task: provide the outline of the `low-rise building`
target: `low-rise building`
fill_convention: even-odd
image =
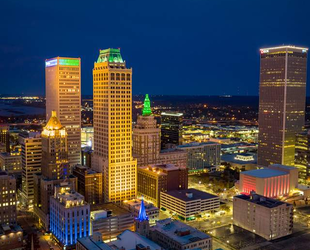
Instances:
[[[157,219],[158,221],[159,213],[159,208],[150,203],[144,201],[144,205],[146,213],[151,223],[154,223]],[[139,216],[138,215],[140,210],[141,202],[141,200],[137,199],[133,199],[135,200],[124,201],[123,206],[131,212],[133,213],[135,218]]]
[[[155,163],[158,164],[172,164],[177,166],[186,168],[187,166],[187,152],[174,148],[170,148],[172,149],[168,149],[160,151],[159,157]]]
[[[102,234],[103,241],[108,241],[115,240],[119,234],[126,230],[134,230],[134,215],[129,211],[113,203],[106,203],[104,204],[91,206],[91,216],[90,220],[91,226],[91,232],[93,233],[98,232]]]
[[[292,233],[293,225],[293,206],[290,204],[256,194],[253,192],[249,195],[243,195],[235,196],[233,200],[233,218],[234,224],[245,229],[254,233],[268,240],[273,240],[282,237],[286,236]]]
[[[239,153],[237,154],[223,154],[221,157],[221,161],[223,165],[225,165],[229,164],[231,168],[236,169],[238,169],[242,171],[252,170],[257,169],[257,155],[252,153]]]
[[[169,218],[170,219],[161,220],[156,222],[156,225],[150,228],[150,239],[165,249],[171,249],[178,250],[189,249],[193,250],[195,249],[212,250],[212,238],[208,235],[200,231],[177,220],[173,221]]]
[[[2,224],[0,227],[0,250],[9,250],[7,249],[14,250],[20,250],[24,249],[23,242],[23,231],[21,227],[16,224],[9,225],[5,224]]]
[[[178,215],[180,219],[187,220],[195,219],[196,216],[201,214],[207,212],[217,211],[220,206],[220,201],[219,197],[196,189],[187,189],[183,190],[176,190],[165,192],[161,192],[161,201],[160,206],[163,210],[167,210]]]
[[[114,250],[108,246],[110,245],[108,245],[102,241],[102,235],[98,232],[96,233],[95,233],[91,236],[89,236],[81,238],[78,239],[76,245],[76,250]]]
[[[248,194],[253,191],[260,195],[268,197],[274,197],[285,196],[289,194],[293,189],[297,187],[298,183],[298,169],[293,167],[278,164],[274,164],[269,166],[268,168],[258,169],[246,171],[240,173],[239,190],[241,193]]]
[[[179,148],[177,149],[187,152],[187,169],[188,167],[190,173],[202,172],[206,172],[208,170],[205,168],[212,166],[219,166],[221,161],[221,144],[213,142],[200,143],[194,142],[193,143],[185,144],[177,147]]]
[[[56,187],[54,196],[50,197],[50,229],[53,235],[63,248],[69,249],[75,245],[78,238],[86,237],[90,235],[90,206],[84,201],[84,197],[80,194],[74,191],[72,191],[67,187]]]
[[[186,167],[179,167],[175,165],[171,164],[156,164],[138,168],[137,181],[137,185],[138,197],[143,195],[146,200],[155,204],[158,208],[160,204],[160,192],[164,192],[172,190],[181,189],[186,189],[188,186],[188,171]]]

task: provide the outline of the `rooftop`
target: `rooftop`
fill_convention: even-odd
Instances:
[[[91,205],[91,211],[106,210],[104,211],[110,212],[111,216],[118,216],[130,214],[130,212],[124,208],[121,207],[113,203],[107,203],[103,204]]]
[[[206,146],[217,145],[221,145],[221,144],[214,142],[203,142],[205,143],[191,142],[193,143],[184,144],[177,147],[178,148],[180,149],[185,148],[201,147]]]
[[[78,241],[81,245],[83,245],[86,249],[91,250],[109,250],[113,249],[111,248],[105,243],[104,242],[95,240],[91,237],[82,237],[84,238],[79,238]]]
[[[189,201],[201,199],[202,200],[209,199],[218,198],[218,196],[208,193],[195,189],[191,188],[189,189],[180,190],[176,190],[165,192],[169,195],[181,200],[186,201],[184,202]]]
[[[286,205],[290,206],[290,204],[274,199],[269,198],[261,195],[256,194],[246,195],[242,194],[242,195],[235,196],[234,198],[237,198],[248,201],[249,202],[254,203],[261,206],[269,208],[274,208],[284,204],[288,204]]]
[[[108,244],[112,247],[115,246],[118,248],[124,247],[127,250],[136,250],[136,246],[140,244],[144,246],[145,247],[149,246],[150,248],[150,250],[161,250],[162,248],[154,242],[139,234],[135,232],[133,232],[129,230],[125,230],[124,232],[117,236],[117,240],[111,242]]]
[[[105,62],[118,63],[122,63],[124,62],[120,53],[120,49],[118,48],[119,49],[108,48],[110,49],[101,50],[98,58],[97,63]]]
[[[168,111],[166,112],[162,112],[161,115],[172,116],[177,116],[178,117],[183,116],[183,113],[176,112],[170,111],[171,112]]]
[[[254,169],[256,170],[251,170],[242,172],[239,174],[242,174],[254,177],[261,178],[266,178],[275,177],[283,175],[287,175],[288,173],[282,171],[270,169]]]
[[[285,48],[294,49],[306,50],[307,52],[308,48],[304,47],[297,47],[293,45],[282,45],[284,46],[279,46],[264,48],[260,49],[260,51],[270,50],[279,49],[287,49]]]
[[[196,229],[177,220],[173,221],[169,218],[168,219],[162,220],[157,221],[155,226],[149,229],[152,231],[156,230],[183,245],[202,240],[209,238],[210,238],[210,236]]]
[[[140,167],[138,168],[145,170],[146,170],[159,174],[165,175],[167,172],[172,171],[178,170],[181,168],[172,164],[151,164],[151,165]]]
[[[269,166],[273,167],[272,166],[279,168],[282,168],[288,170],[293,170],[298,168],[290,166],[279,164],[273,164]]]

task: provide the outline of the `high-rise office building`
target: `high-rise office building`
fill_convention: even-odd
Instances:
[[[91,167],[100,172],[104,172],[104,201],[119,202],[135,198],[136,194],[137,161],[132,156],[132,69],[127,67],[121,56],[119,49],[108,49],[101,50],[97,62],[94,63],[93,76],[93,112],[94,134],[94,155]]]
[[[0,224],[15,224],[16,222],[17,217],[16,212],[16,179],[12,176],[8,175],[5,171],[0,171]]]
[[[34,175],[41,172],[42,150],[42,143],[40,133],[31,133],[29,134],[20,134],[20,139],[22,150],[21,154],[22,156],[22,196],[24,203],[28,204],[30,207],[33,206],[34,192]]]
[[[282,46],[278,47],[260,49],[260,75],[259,128],[258,159],[258,165],[267,166],[271,164],[275,164],[294,165],[295,145],[295,134],[301,132],[305,118],[306,73],[307,69],[307,50],[309,49],[291,46]]]
[[[85,197],[85,201],[91,205],[95,204],[99,204],[103,202],[103,190],[102,183],[103,185],[102,178],[102,173],[95,171],[91,169],[86,166],[76,165],[73,169],[73,175],[77,177],[78,181],[78,192],[84,196]]]
[[[80,158],[81,148],[81,81],[80,58],[71,58],[58,57],[46,60],[45,64],[46,84],[46,109],[47,121],[51,117],[52,111],[56,111],[59,119],[62,125],[65,126],[68,136],[68,157],[70,166],[80,164],[81,156]]]
[[[56,111],[52,111],[52,114],[48,122],[44,128],[41,135],[42,139],[42,174],[46,177],[50,179],[61,179],[69,174],[68,154],[67,139],[67,135],[65,127],[61,124],[56,115]]]
[[[303,181],[307,181],[310,180],[310,131],[304,131],[302,132],[297,134],[296,137],[295,158],[295,165],[298,169],[299,175],[299,179]]]
[[[169,146],[178,145],[182,145],[183,124],[183,114],[181,113],[175,112],[169,111],[171,112],[162,112],[161,115],[161,148],[164,149],[171,147]]]
[[[9,126],[5,125],[0,125],[0,152],[10,152],[10,141]]]
[[[147,94],[144,103],[144,107],[141,115],[138,116],[137,123],[133,130],[133,157],[137,158],[138,166],[145,166],[151,164],[157,163],[159,157],[160,149],[160,128],[157,127],[157,123],[152,113],[150,106],[150,100]]]

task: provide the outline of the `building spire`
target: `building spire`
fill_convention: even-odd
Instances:
[[[144,221],[148,221],[149,219],[146,213],[144,203],[143,196],[142,196],[140,208],[139,212],[138,217],[137,219],[141,222]]]
[[[148,94],[146,94],[144,102],[144,106],[142,111],[142,115],[144,116],[148,116],[152,114],[152,113],[150,105],[150,100]]]

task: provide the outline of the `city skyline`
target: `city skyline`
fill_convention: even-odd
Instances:
[[[62,10],[70,6],[70,1],[60,4],[56,1],[52,6],[34,1],[27,6],[12,1],[4,3],[4,10],[23,22],[14,21],[5,26],[2,42],[0,46],[0,68],[3,72],[0,77],[0,81],[3,88],[1,94],[44,94],[44,59],[62,55],[81,58],[82,83],[82,94],[91,94],[92,90],[91,72],[94,59],[99,49],[111,47],[120,48],[125,58],[128,58],[129,66],[135,68],[133,94],[158,94],[225,95],[258,95],[259,71],[259,49],[263,47],[275,46],[283,44],[309,47],[310,42],[306,27],[307,20],[305,11],[310,3],[303,3],[304,8],[300,9],[298,4],[290,5],[288,0],[284,1],[262,2],[258,5],[241,1],[231,3],[227,1],[196,1],[194,5],[182,0],[175,11],[173,2],[166,3],[165,8],[155,6],[148,8],[140,1],[125,5],[126,9],[119,5],[117,19],[113,13],[106,13],[106,18],[115,20],[113,27],[108,26],[102,34],[96,32],[101,7],[107,8],[111,7],[109,3],[91,3],[86,7],[76,3],[75,10],[79,18]],[[69,35],[62,29],[51,28],[47,33],[44,25],[59,27],[59,23],[69,25],[77,35]],[[286,19],[287,12],[295,18]],[[58,17],[50,14],[56,9]],[[193,86],[190,90],[186,87],[188,82]],[[273,15],[273,9],[282,14]],[[88,13],[92,13],[92,18],[88,18]],[[5,14],[1,18],[9,18]],[[70,19],[77,22],[70,23]],[[147,75],[154,75],[150,79]],[[139,24],[140,19],[145,21]],[[83,37],[78,35],[84,33]],[[12,89],[13,85],[18,87]],[[308,85],[308,96],[310,90]]]

